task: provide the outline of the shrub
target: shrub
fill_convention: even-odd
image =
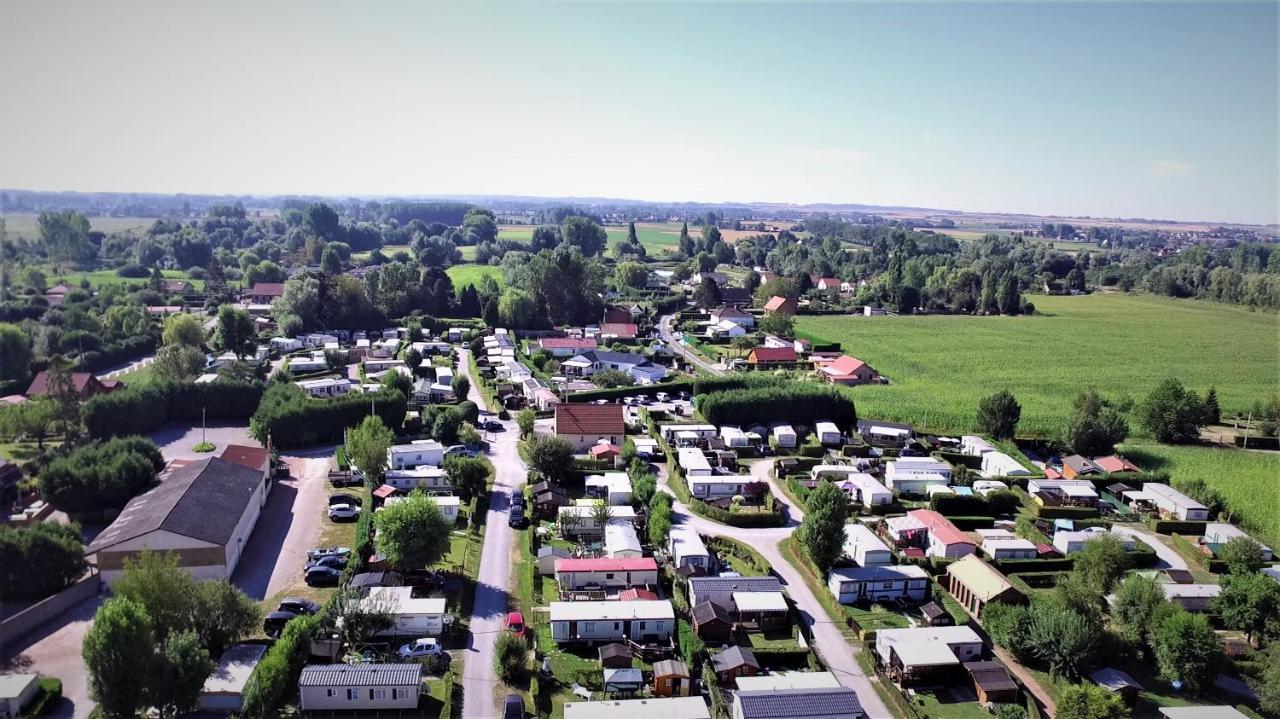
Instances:
[[[511,684],[522,678],[526,670],[527,652],[527,646],[523,638],[509,632],[503,632],[496,641],[494,653],[495,671],[504,682]]]
[[[121,277],[135,279],[150,277],[150,271],[142,266],[135,263],[130,263],[122,266],[116,270],[116,274]]]
[[[256,383],[217,382],[204,384],[159,382],[152,382],[93,397],[82,407],[82,418],[89,435],[94,438],[105,438],[133,434],[147,434],[169,421],[193,421],[201,418],[202,409],[209,420],[246,420],[255,412],[263,396],[264,388]]]
[[[395,429],[403,424],[407,406],[404,395],[397,391],[382,389],[372,394],[352,394],[330,399],[313,399],[306,397],[296,385],[284,384],[271,384],[264,393],[260,404],[250,420],[250,430],[255,439],[265,444],[268,435],[275,447],[285,449],[339,441],[346,429],[356,425],[368,415],[371,401],[377,414],[387,426]]]
[[[286,624],[279,639],[270,647],[253,671],[244,689],[242,717],[257,719],[275,716],[295,687],[299,676],[310,655],[311,641],[320,625],[320,615],[298,616]]]
[[[42,598],[68,587],[83,575],[85,569],[84,550],[78,526],[55,523],[39,523],[24,527],[0,526],[0,556],[5,557],[0,574],[0,599],[27,598]]]
[[[42,496],[56,507],[70,513],[119,508],[152,484],[156,472],[153,454],[142,449],[140,439],[115,439],[84,446],[68,454],[54,459],[42,468],[39,476]]]
[[[789,383],[783,386],[764,386],[718,391],[697,396],[697,408],[708,422],[716,425],[779,421],[812,425],[817,421],[828,420],[840,427],[850,427],[856,424],[856,410],[850,395],[834,387],[812,383]]]

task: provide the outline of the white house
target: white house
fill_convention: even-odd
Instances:
[[[1054,533],[1053,540],[1053,546],[1064,555],[1069,555],[1081,551],[1084,547],[1085,543],[1101,536],[1112,536],[1120,540],[1126,550],[1131,551],[1136,548],[1136,541],[1129,535],[1111,532],[1099,527],[1093,527],[1078,531],[1061,530]]]
[[[677,463],[687,478],[691,480],[695,477],[709,477],[712,473],[711,466],[701,450],[691,447],[682,447],[677,450]]]
[[[417,709],[422,685],[423,664],[411,662],[394,664],[363,663],[351,665],[346,664],[312,665],[303,667],[298,683],[299,691],[299,709],[304,712],[353,712],[373,710]]]
[[[1252,539],[1248,534],[1235,525],[1228,523],[1208,523],[1205,528],[1203,542],[1216,552],[1218,545],[1225,544],[1233,539],[1241,538]],[[1265,563],[1273,560],[1273,549],[1260,544],[1260,557]]]
[[[559,643],[582,642],[608,642],[627,639],[640,643],[670,640],[675,628],[675,613],[669,600],[639,600],[635,601],[602,601],[550,602],[549,618],[553,640]]]
[[[607,472],[601,475],[592,475],[587,477],[585,481],[586,496],[598,499],[604,499],[608,504],[616,506],[631,505],[632,485],[629,477],[626,472]]]
[[[726,446],[730,448],[743,448],[748,447],[750,443],[746,434],[741,428],[734,426],[726,425],[721,428],[720,435]]]
[[[623,406],[619,404],[594,404],[561,402],[556,405],[555,414],[555,435],[570,443],[576,453],[584,453],[603,440],[610,444],[619,445],[624,441],[626,429]]]
[[[924,601],[929,595],[929,575],[921,566],[908,565],[880,565],[865,567],[831,569],[828,581],[828,588],[840,604],[852,604],[901,600]]]
[[[820,421],[815,424],[815,433],[820,443],[824,445],[839,445],[843,440],[843,435],[839,429],[834,423],[827,421]]]
[[[1172,517],[1184,521],[1206,521],[1210,518],[1208,507],[1164,483],[1146,483],[1142,488],[1142,493],[1148,497],[1150,502],[1158,509],[1162,516]]]
[[[710,553],[698,534],[694,529],[684,524],[678,524],[671,528],[668,540],[668,550],[672,563],[677,570],[683,567],[695,567],[707,572],[711,570],[711,558]]]
[[[749,332],[744,326],[728,320],[722,320],[717,322],[713,322],[707,325],[705,335],[710,338],[724,337],[725,338],[734,338],[744,336]]]
[[[442,444],[434,440],[427,439],[414,441],[408,444],[393,445],[388,450],[388,468],[393,470],[413,469],[423,465],[438,466],[442,465],[444,448]]]
[[[268,343],[271,349],[280,353],[286,353],[303,349],[304,344],[302,340],[295,338],[275,337],[270,339]]]
[[[932,557],[958,559],[975,553],[977,546],[967,534],[960,530],[948,519],[936,511],[924,509],[908,511],[908,516],[916,518],[928,531],[926,555]]]
[[[263,644],[242,644],[230,647],[222,655],[215,670],[206,680],[199,694],[199,708],[204,711],[223,713],[239,713],[242,709],[243,692],[253,671],[267,650],[267,646]]]
[[[24,708],[36,697],[40,689],[39,675],[35,673],[0,674],[0,719],[17,719]]]
[[[328,362],[323,351],[314,351],[308,357],[298,356],[292,357],[288,359],[287,366],[292,373],[304,373],[324,371],[328,369]]]
[[[711,310],[710,315],[712,321],[717,323],[726,322],[732,323],[744,328],[750,328],[754,327],[756,323],[754,315],[740,308],[732,306],[727,306]]]
[[[579,558],[555,560],[554,571],[557,582],[562,591],[580,590],[585,587],[594,586],[610,589],[615,589],[655,587],[658,583],[658,569],[656,561],[652,558]]]
[[[989,452],[997,451],[995,447],[982,437],[973,435],[962,435],[960,445],[960,450],[962,453],[974,456],[981,456]]]
[[[885,475],[885,483],[888,488],[903,494],[923,494],[928,486],[932,484],[951,485],[953,468],[947,463],[927,457],[903,457],[887,464]]]
[[[456,523],[461,508],[462,502],[461,497],[450,495],[439,495],[430,497],[436,504],[445,520],[451,524]]]
[[[379,586],[369,588],[369,593],[360,602],[361,612],[386,612],[392,615],[395,624],[390,628],[378,633],[379,636],[439,636],[443,631],[446,612],[446,599],[442,597],[438,598],[413,598],[413,586]]]
[[[346,378],[320,378],[318,379],[305,380],[295,383],[307,396],[315,398],[327,398],[345,395],[353,389],[352,381]]]
[[[788,425],[777,425],[772,428],[771,433],[775,443],[778,448],[795,448],[798,444],[798,437],[796,432],[792,426]]]
[[[449,482],[447,472],[442,468],[423,465],[414,469],[390,470],[385,473],[384,483],[406,492],[421,488],[425,491],[432,492],[452,491],[452,486]]]
[[[659,382],[666,376],[666,368],[655,364],[640,354],[594,350],[576,355],[562,363],[561,370],[566,376],[575,376],[588,377],[597,372],[607,370],[616,370],[629,374],[638,384],[651,384]]]
[[[1078,503],[1095,504],[1098,500],[1098,494],[1091,480],[1081,480],[1033,478],[1028,481],[1028,493],[1033,495],[1044,490],[1059,490],[1069,498]]]
[[[1018,476],[1028,476],[1033,473],[1011,456],[1000,451],[990,451],[982,454],[981,474],[985,477]]]
[[[1008,560],[1035,559],[1037,555],[1036,545],[1030,541],[1023,538],[1002,538],[989,538],[984,540],[980,548],[983,553],[992,560]]]
[[[691,494],[695,497],[702,499],[713,499],[745,494],[745,485],[753,481],[749,475],[690,474],[686,478]]]
[[[242,462],[213,457],[196,460],[174,460],[165,470],[158,485],[130,500],[113,523],[96,536],[85,551],[93,558],[103,580],[110,584],[122,575],[125,561],[135,558],[145,549],[175,554],[180,565],[198,579],[229,579],[235,570],[270,492],[272,483],[266,449],[245,447],[242,453],[255,458]]]
[[[878,630],[876,637],[876,650],[885,666],[898,664],[906,671],[923,668],[950,665],[981,659],[983,651],[983,640],[967,625],[954,626],[924,627]]]
[[[875,533],[865,525],[860,523],[854,523],[845,525],[844,554],[862,567],[893,564],[893,555],[891,551]]]

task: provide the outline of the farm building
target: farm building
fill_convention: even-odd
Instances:
[[[416,709],[422,685],[422,665],[417,663],[387,664],[362,663],[353,665],[341,664],[304,666],[298,681],[299,693],[299,709],[303,711],[359,711],[393,709]]]
[[[213,457],[194,461],[174,460],[160,477],[158,485],[129,501],[115,521],[99,534],[85,550],[87,555],[92,555],[104,581],[111,583],[120,577],[126,560],[135,558],[145,549],[174,553],[181,567],[189,571],[198,579],[230,579],[271,490],[271,478],[268,468],[255,468],[221,458]]]
[[[893,563],[893,554],[887,545],[866,525],[859,523],[845,525],[845,538],[843,551],[846,556],[862,567],[881,565],[888,565]]]
[[[888,488],[902,494],[913,495],[923,494],[928,486],[933,484],[950,485],[953,471],[949,464],[935,459],[922,457],[904,457],[886,464],[885,483]]]
[[[618,445],[624,440],[625,430],[624,412],[622,404],[581,404],[561,403],[556,405],[555,414],[555,434],[570,443],[576,453],[584,453],[603,439],[610,444]]]
[[[797,301],[792,298],[777,296],[773,296],[764,304],[764,310],[769,314],[777,313],[784,314],[793,315],[797,312],[798,305]]]
[[[922,601],[929,595],[929,576],[923,568],[915,565],[905,564],[833,569],[829,574],[828,587],[839,603],[848,604],[902,600]]]
[[[616,641],[623,638],[642,643],[653,641],[669,641],[674,630],[675,616],[671,603],[667,600],[622,602],[616,601],[555,602],[550,603],[549,618],[553,640],[559,643]]]
[[[951,564],[947,568],[946,589],[974,616],[980,616],[983,608],[989,603],[995,602],[1020,604],[1026,602],[1026,597],[1009,583],[1008,579],[996,569],[975,556],[971,555]]]

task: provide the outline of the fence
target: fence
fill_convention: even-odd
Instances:
[[[91,568],[90,573],[71,586],[34,604],[26,609],[0,622],[0,656],[4,656],[6,646],[54,619],[77,604],[98,594],[101,584],[99,575],[96,569]]]

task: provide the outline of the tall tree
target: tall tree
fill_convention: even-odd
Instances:
[[[574,463],[572,446],[564,438],[553,436],[548,437],[535,437],[527,443],[527,457],[530,469],[553,483],[561,482],[568,478]]]
[[[1231,574],[1247,574],[1256,572],[1267,563],[1263,561],[1262,546],[1250,537],[1237,537],[1230,540],[1218,548],[1217,553],[1218,558],[1226,564]]]
[[[1168,681],[1181,681],[1186,688],[1193,692],[1198,692],[1210,686],[1221,662],[1222,652],[1218,639],[1205,616],[1177,609],[1166,613],[1159,619],[1150,636],[1150,640],[1160,675]]]
[[[1128,436],[1129,426],[1123,415],[1113,408],[1105,405],[1100,396],[1094,388],[1080,392],[1073,401],[1073,410],[1064,432],[1064,442],[1080,455],[1095,456],[1109,454],[1114,450],[1115,445],[1121,442]]]
[[[64,263],[79,263],[91,260],[96,251],[89,238],[90,228],[89,219],[72,209],[59,212],[42,212],[38,218],[38,226],[41,242],[51,260],[57,265]]]
[[[247,311],[228,304],[220,307],[217,316],[217,325],[215,341],[219,348],[234,353],[239,358],[251,353],[254,348],[255,329],[252,320]]]
[[[1160,585],[1155,579],[1137,574],[1132,574],[1125,577],[1118,585],[1112,607],[1112,616],[1121,633],[1135,645],[1139,644],[1145,639],[1154,619],[1168,601]]]
[[[1128,555],[1120,538],[1111,534],[1103,534],[1087,541],[1082,549],[1074,555],[1073,573],[1078,574],[1101,594],[1105,595],[1111,591],[1118,580],[1125,574],[1131,563]]]
[[[603,228],[588,218],[579,216],[569,216],[563,221],[560,228],[563,243],[578,247],[584,256],[592,257],[600,254],[607,242],[607,233]]]
[[[1084,616],[1068,608],[1049,603],[1034,608],[1030,615],[1030,634],[1029,639],[1032,653],[1047,664],[1053,677],[1077,678],[1097,648],[1101,633],[1099,627]]]
[[[206,363],[205,356],[197,347],[181,344],[163,346],[157,353],[152,368],[152,374],[158,379],[176,382],[180,382],[191,379],[198,375]]]
[[[155,707],[160,717],[166,718],[193,711],[197,708],[204,683],[215,667],[208,651],[202,646],[196,633],[188,629],[170,634],[164,641],[161,650],[156,657],[153,673],[148,676],[150,688],[148,693],[150,706]]]
[[[1156,385],[1141,406],[1140,420],[1144,427],[1161,443],[1178,444],[1187,443],[1198,439],[1200,429],[1204,422],[1204,407],[1199,397],[1193,392],[1188,392],[1176,378],[1166,378]]]
[[[18,325],[7,324],[0,324],[0,382],[26,382],[30,377],[32,355],[30,341],[27,334]]]
[[[1222,580],[1221,592],[1213,601],[1213,607],[1227,628],[1243,631],[1251,638],[1260,637],[1269,640],[1280,638],[1280,584],[1270,577],[1257,572],[1229,575]]]
[[[347,456],[365,478],[376,486],[381,484],[385,475],[388,450],[394,441],[394,432],[384,424],[381,418],[375,415],[371,415],[364,418],[360,424],[348,432],[346,446]]]
[[[977,423],[979,430],[996,438],[1006,440],[1013,439],[1021,414],[1021,406],[1017,401],[1013,394],[1005,388],[995,393],[982,398],[979,403],[977,414]]]
[[[71,439],[78,435],[80,423],[80,395],[75,385],[71,363],[60,356],[56,356],[51,359],[47,374],[48,395],[52,403],[64,438]]]
[[[1221,411],[1216,387],[1210,387],[1205,396],[1203,403],[1203,411],[1202,424],[1206,425],[1217,424],[1220,420]],[[1275,253],[1275,256],[1280,257],[1280,253]]]
[[[824,576],[842,552],[845,539],[845,524],[848,514],[848,502],[846,494],[832,483],[822,482],[810,495],[807,513],[797,532],[797,536],[809,557]]]
[[[167,317],[164,322],[163,335],[163,341],[165,345],[185,345],[190,347],[199,348],[203,347],[205,339],[204,327],[199,319],[193,315],[185,313],[177,313]]]
[[[93,622],[83,640],[82,652],[89,675],[90,693],[106,719],[134,719],[145,705],[149,674],[154,664],[154,634],[152,624],[144,608],[132,600],[122,597],[114,597],[106,601],[96,613]]]
[[[433,499],[420,491],[415,491],[407,498],[393,505],[385,507],[373,516],[376,529],[375,542],[378,553],[386,558],[391,565],[404,570],[426,568],[440,561],[448,551],[451,528]]]

